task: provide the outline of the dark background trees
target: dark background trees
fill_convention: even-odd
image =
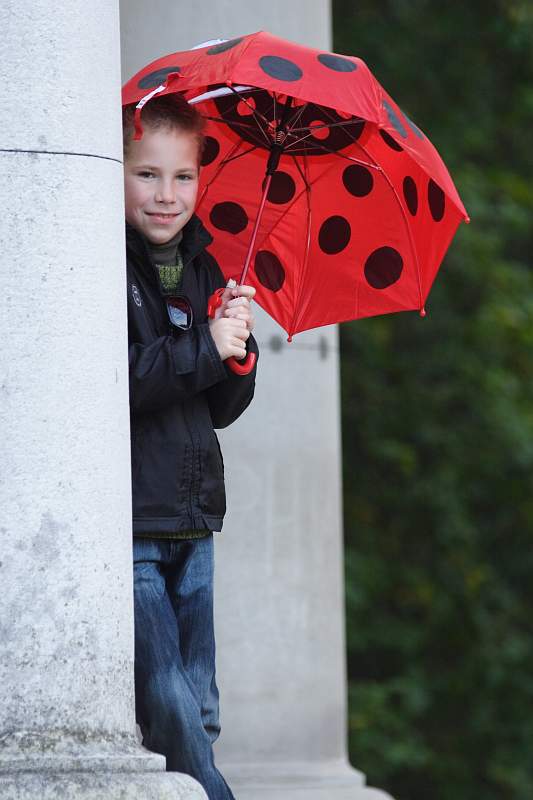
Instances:
[[[531,800],[533,796],[533,298],[533,5],[530,0],[507,0],[450,4],[416,0],[334,0],[334,50],[360,56],[403,109],[430,137],[446,161],[473,222],[461,227],[442,266],[427,304],[428,316],[424,321],[415,313],[369,319],[341,326],[348,657],[350,697],[349,728],[351,757],[373,783],[389,790],[397,800]]]

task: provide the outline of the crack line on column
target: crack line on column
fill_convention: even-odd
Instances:
[[[112,157],[88,153],[84,153],[69,151],[57,151],[39,150],[13,149],[0,148],[0,153],[14,153],[33,154],[31,153],[39,154],[62,155],[68,155],[86,157],[95,158],[105,160],[113,161],[116,163],[123,165],[123,161]]]

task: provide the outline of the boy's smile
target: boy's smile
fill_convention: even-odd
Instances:
[[[167,128],[154,129],[146,126],[141,141],[130,141],[124,167],[126,220],[153,244],[164,244],[174,237],[190,219],[194,211],[198,189],[199,171],[198,142],[195,134],[185,131]]]

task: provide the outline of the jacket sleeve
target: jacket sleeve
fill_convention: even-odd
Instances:
[[[257,365],[257,359],[253,369],[248,375],[241,376],[232,372],[230,368],[224,365],[227,380],[220,382],[210,388],[207,393],[211,416],[214,428],[224,428],[233,423],[244,411],[250,403],[254,394]],[[255,353],[258,359],[258,348],[254,338],[251,335],[247,341],[247,351]]]
[[[158,410],[172,404],[186,400],[198,393],[206,390],[221,381],[226,382],[227,370],[221,360],[206,323],[198,325],[176,337],[166,336],[160,337],[148,345],[133,343],[129,344],[129,366],[130,406],[133,412],[141,414]]]

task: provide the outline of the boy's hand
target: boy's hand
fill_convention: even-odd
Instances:
[[[211,335],[222,361],[232,356],[239,360],[243,359],[247,355],[246,346],[246,340],[249,338],[250,334],[245,320],[232,316],[228,317],[219,317],[209,321]]]
[[[251,332],[255,325],[255,320],[251,310],[251,306],[250,302],[256,293],[255,287],[243,285],[231,288],[227,287],[221,298],[222,302],[215,314],[215,319],[223,317],[243,320],[246,324],[247,329]]]
[[[255,325],[255,320],[251,310],[251,300],[255,294],[255,289],[250,286],[241,286],[231,290],[233,297],[225,305],[224,316],[228,318],[240,319],[244,321],[249,332],[252,331]]]

